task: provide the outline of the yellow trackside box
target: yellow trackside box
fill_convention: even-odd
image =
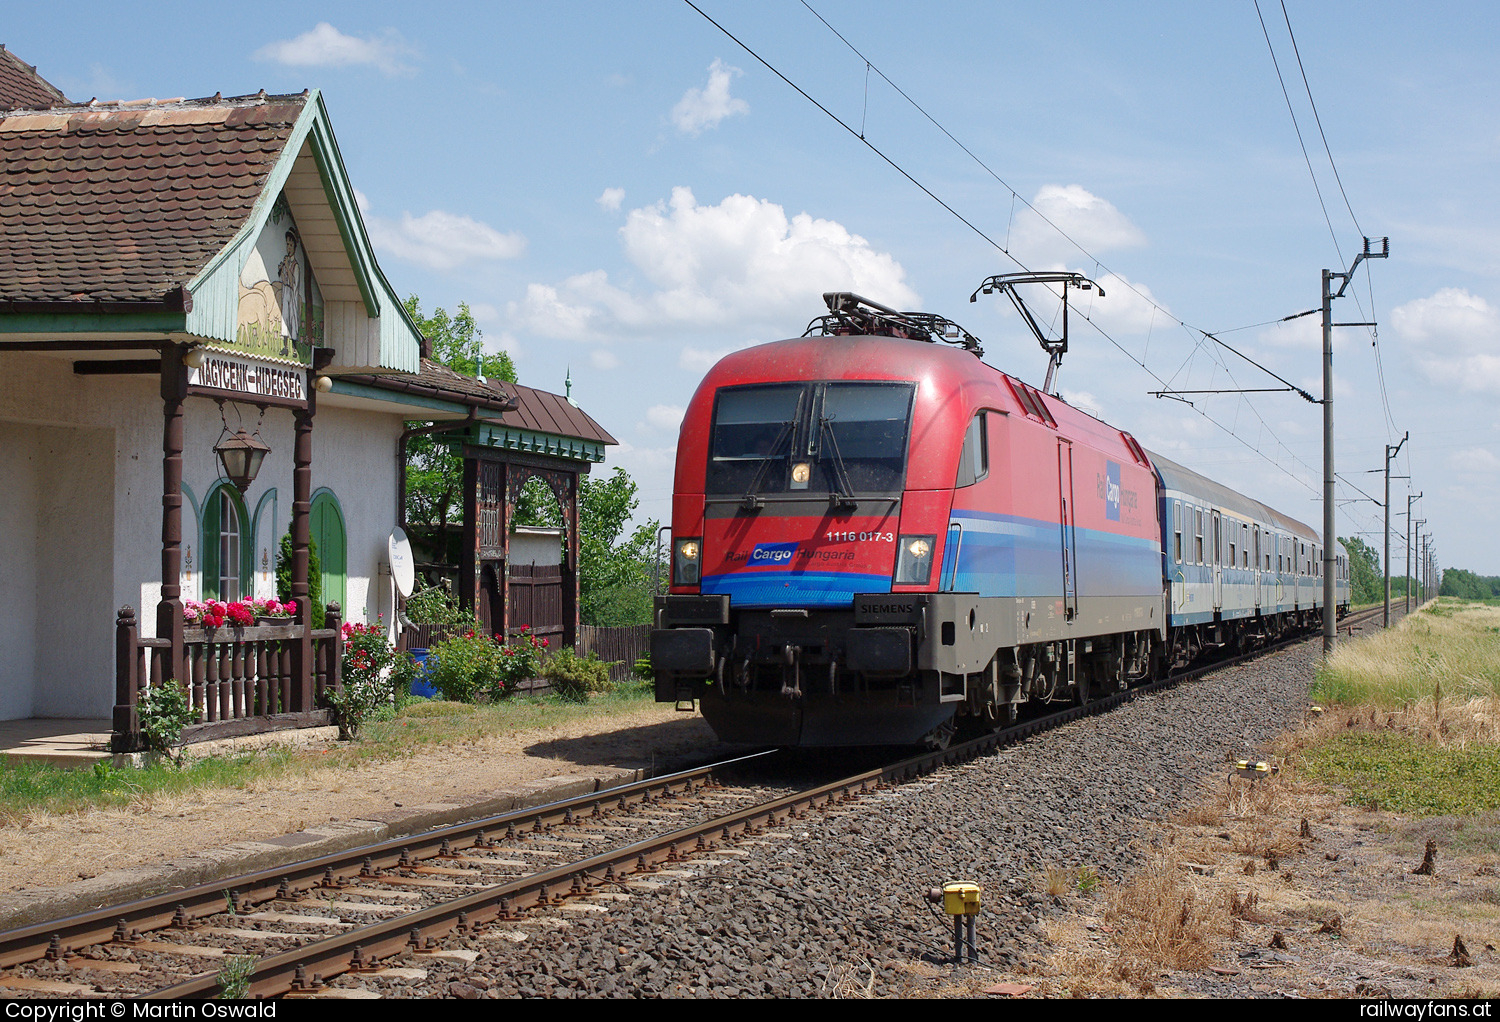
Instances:
[[[971,882],[949,882],[943,888],[944,911],[950,915],[977,915],[980,909],[981,891],[979,885]]]

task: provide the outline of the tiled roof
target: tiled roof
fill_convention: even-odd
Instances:
[[[489,382],[463,375],[432,359],[423,358],[420,373],[414,378],[402,375],[362,375],[341,377],[379,388],[409,392],[425,392],[464,404],[471,404],[497,411],[513,400],[516,406],[511,410],[484,416],[488,420],[503,422],[506,426],[559,436],[583,439],[611,445],[619,443],[587,414],[560,395],[502,381]]]
[[[22,61],[0,44],[0,109],[42,109],[69,102],[63,93],[37,75],[35,67]]]
[[[157,302],[186,283],[233,237],[247,218],[307,99],[305,95],[267,96],[263,93],[250,97],[58,106],[39,112],[0,112],[0,302]]]

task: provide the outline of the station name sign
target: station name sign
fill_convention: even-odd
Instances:
[[[306,384],[307,372],[305,368],[285,365],[277,365],[219,353],[205,353],[203,365],[188,368],[188,386],[228,392],[250,398],[263,397],[284,401],[305,402],[307,398]]]

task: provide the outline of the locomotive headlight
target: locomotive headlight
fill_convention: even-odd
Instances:
[[[700,563],[701,551],[701,541],[697,538],[677,539],[674,544],[673,569],[673,585],[695,585],[699,583],[701,575]]]
[[[791,489],[807,489],[811,475],[811,465],[807,462],[799,462],[793,465],[791,472]]]
[[[933,564],[933,552],[936,536],[900,536],[898,543],[898,556],[893,583],[900,585],[923,585],[929,581]]]

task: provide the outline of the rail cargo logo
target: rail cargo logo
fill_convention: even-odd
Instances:
[[[749,566],[775,566],[789,564],[798,549],[799,543],[760,543],[753,548],[748,559]]]
[[[1119,464],[1111,461],[1106,463],[1106,475],[1103,481],[1106,512],[1107,519],[1111,521],[1119,521],[1121,516],[1120,511],[1121,485],[1121,469]]]

